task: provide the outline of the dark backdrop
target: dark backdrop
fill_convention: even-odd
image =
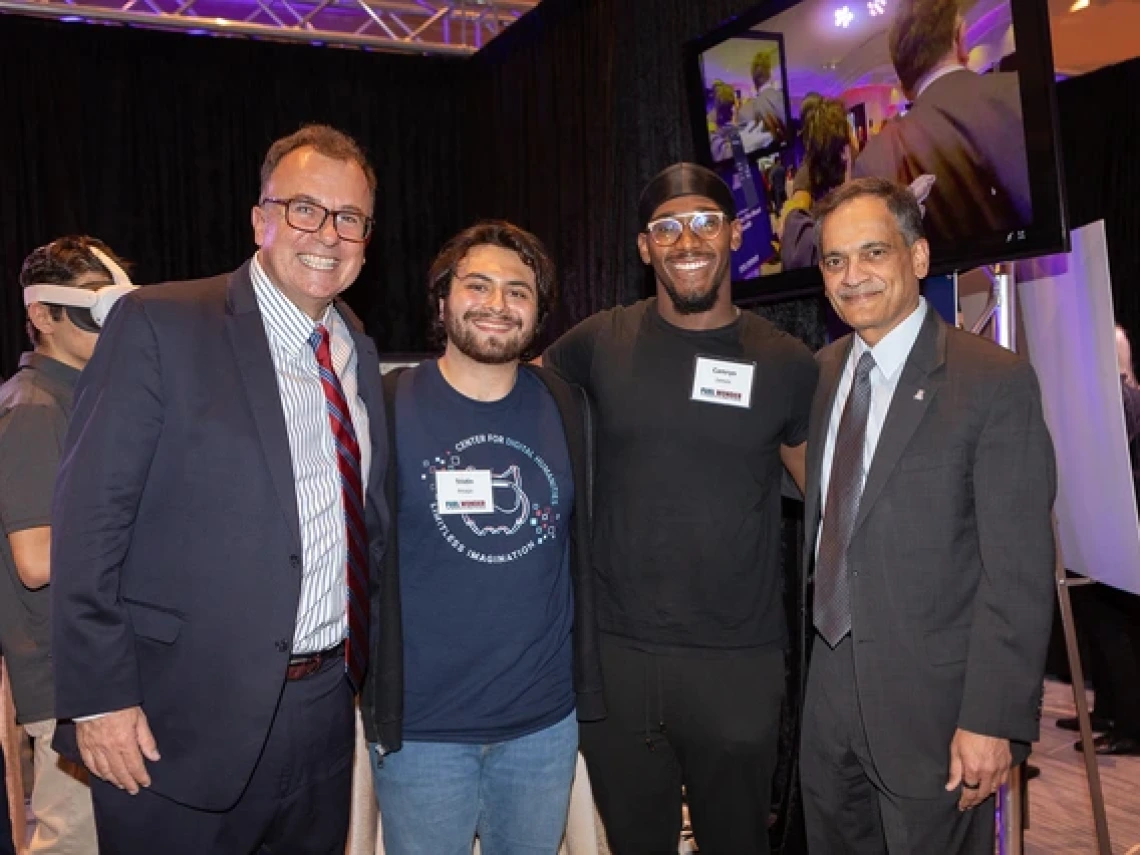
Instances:
[[[384,351],[419,351],[429,348],[422,277],[445,237],[479,217],[503,216],[530,228],[547,241],[560,267],[563,295],[546,331],[548,339],[597,309],[640,298],[652,285],[635,253],[635,202],[645,181],[668,163],[693,156],[682,70],[682,44],[750,5],[749,0],[708,0],[698,3],[645,0],[548,0],[467,61],[188,36],[105,26],[70,25],[0,14],[0,110],[6,119],[0,139],[0,278],[4,321],[0,325],[0,374],[9,375],[23,346],[22,305],[16,282],[20,261],[30,249],[66,232],[86,232],[101,237],[134,262],[139,282],[209,275],[236,267],[253,249],[247,213],[257,194],[257,168],[269,142],[307,121],[327,121],[354,134],[366,147],[379,172],[378,227],[362,276],[347,295]],[[1134,332],[1140,332],[1140,241],[1140,165],[1135,140],[1140,137],[1139,60],[1063,82],[1057,90],[1072,225],[1106,218],[1118,317]],[[762,310],[814,346],[823,339],[818,301],[809,298]]]
[[[670,162],[693,157],[682,64],[682,44],[752,4],[750,0],[547,0],[471,60],[456,61],[57,23],[0,15],[0,268],[3,320],[0,324],[0,373],[10,374],[23,347],[23,310],[16,279],[21,259],[34,247],[69,231],[96,235],[136,263],[137,282],[212,275],[235,267],[253,251],[248,210],[256,199],[259,162],[271,140],[309,121],[327,121],[355,135],[368,151],[378,171],[377,229],[362,276],[347,295],[383,351],[422,351],[429,346],[423,275],[441,241],[478,217],[503,216],[533,230],[548,243],[559,266],[564,294],[546,331],[549,338],[598,309],[640,298],[652,285],[635,252],[637,195],[647,179]],[[1136,140],[1140,138],[1140,60],[1061,83],[1059,91],[1061,135],[1073,227],[1106,218],[1118,318],[1140,333],[1140,205],[1140,176]],[[819,300],[800,299],[760,310],[815,347],[823,337]],[[794,580],[800,529],[790,508],[783,528],[788,579]],[[786,731],[779,794],[786,791],[791,734]],[[799,609],[790,584],[789,614]]]
[[[378,174],[377,217],[380,224],[350,299],[382,346],[397,351],[423,347],[426,310],[420,295],[426,263],[444,239],[461,225],[463,176],[456,153],[463,129],[456,86],[461,68],[455,61],[214,38],[0,16],[0,241],[4,323],[0,324],[0,368],[7,377],[24,345],[21,298],[16,277],[28,251],[62,234],[76,232],[97,235],[134,263],[138,283],[211,275],[235,268],[253,251],[250,208],[257,200],[260,161],[272,140],[310,121],[327,121],[353,134],[366,146]]]

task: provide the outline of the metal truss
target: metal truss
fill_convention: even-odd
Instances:
[[[474,53],[539,2],[536,0],[337,0],[0,0],[0,11],[90,23],[108,23],[185,32],[189,34],[304,42],[319,46],[351,47],[388,52],[464,56]]]

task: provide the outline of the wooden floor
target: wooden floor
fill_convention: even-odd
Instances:
[[[1073,750],[1074,734],[1055,727],[1056,718],[1075,715],[1071,686],[1047,680],[1042,717],[1040,742],[1036,744],[1030,762],[1042,769],[1042,775],[1029,783],[1029,826],[1025,838],[1025,855],[1065,855],[1096,852],[1094,829],[1083,755]],[[1140,855],[1140,756],[1098,759],[1113,855]]]

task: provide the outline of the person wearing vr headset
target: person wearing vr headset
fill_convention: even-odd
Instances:
[[[97,852],[90,790],[84,768],[56,755],[51,745],[55,729],[55,714],[49,621],[51,568],[50,553],[52,495],[76,382],[92,354],[105,316],[117,298],[133,288],[117,257],[105,243],[90,237],[65,236],[35,250],[25,259],[20,275],[27,315],[27,331],[34,348],[22,356],[18,372],[0,387],[0,517],[5,537],[0,540],[0,636],[7,661],[18,722],[26,729],[35,750],[32,807],[37,822],[29,852],[74,855]]]

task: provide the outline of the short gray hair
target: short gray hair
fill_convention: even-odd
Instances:
[[[908,248],[914,245],[917,240],[925,238],[922,222],[922,212],[918,202],[910,188],[893,180],[879,177],[866,177],[849,181],[831,191],[815,205],[812,212],[815,226],[815,245],[817,257],[822,258],[822,234],[824,221],[840,207],[859,198],[871,197],[883,200],[892,214]]]

